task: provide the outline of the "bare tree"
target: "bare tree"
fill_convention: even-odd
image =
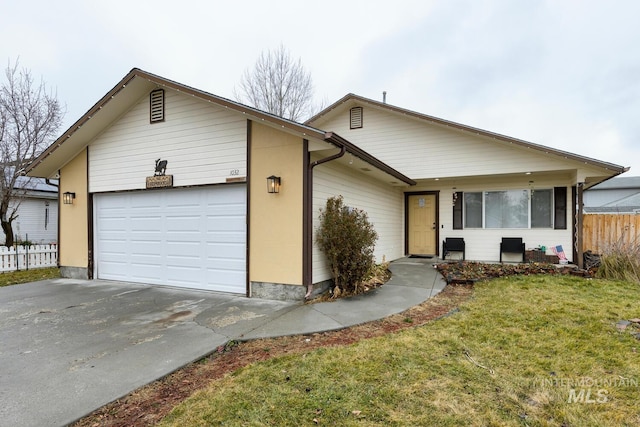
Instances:
[[[55,94],[47,92],[44,82],[35,83],[28,69],[18,69],[18,60],[13,66],[9,63],[5,71],[6,81],[0,83],[0,224],[5,235],[5,246],[12,246],[14,242],[12,223],[17,219],[17,211],[20,203],[26,194],[33,186],[28,178],[24,176],[25,167],[52,141],[62,122],[63,112]]]
[[[311,116],[313,112],[313,94],[314,90],[311,75],[305,69],[300,60],[293,60],[287,49],[282,45],[278,49],[262,52],[253,69],[244,72],[238,89],[234,89],[234,96],[239,102],[246,103],[262,110],[290,120],[299,121],[303,118]]]

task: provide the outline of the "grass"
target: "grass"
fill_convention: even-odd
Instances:
[[[1,273],[0,276],[0,287],[49,279],[60,278],[59,269],[55,267],[51,268],[47,268],[24,270]]]
[[[432,425],[447,426],[469,425],[474,426],[615,426],[640,424],[636,400],[640,391],[640,343],[629,331],[619,332],[614,325],[620,320],[640,317],[640,288],[636,284],[565,276],[516,276],[476,284],[474,297],[457,312],[429,324],[379,338],[365,340],[351,346],[326,348],[300,356],[285,356],[248,366],[211,385],[175,408],[161,425],[168,426],[356,425],[377,426]]]

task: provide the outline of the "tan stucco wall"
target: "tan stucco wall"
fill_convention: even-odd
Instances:
[[[75,267],[88,268],[88,217],[87,166],[87,153],[85,149],[60,170],[60,183],[59,192],[60,216],[59,220],[60,234],[59,239],[60,265],[64,267]],[[67,191],[76,193],[76,197],[73,204],[65,205],[62,201],[62,194]]]
[[[302,285],[303,213],[303,143],[302,138],[253,122],[251,130],[250,213],[250,281],[298,285]],[[282,182],[279,194],[268,194],[266,178],[271,175],[280,176]]]

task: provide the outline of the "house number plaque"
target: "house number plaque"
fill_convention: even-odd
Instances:
[[[146,188],[149,189],[154,188],[158,188],[173,187],[173,175],[163,175],[161,176],[152,176],[146,177]]]
[[[156,159],[155,164],[155,170],[153,176],[146,177],[146,189],[157,188],[164,188],[173,186],[173,175],[166,175],[167,160]]]

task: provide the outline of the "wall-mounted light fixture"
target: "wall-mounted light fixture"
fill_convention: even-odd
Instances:
[[[457,202],[458,198],[458,194],[456,190],[457,190],[456,187],[453,187],[452,190],[452,204],[455,206]]]
[[[267,187],[268,193],[279,193],[281,182],[281,178],[273,175],[267,177]]]
[[[62,194],[63,198],[63,204],[73,204],[73,200],[74,200],[76,196],[74,192],[66,192]]]

